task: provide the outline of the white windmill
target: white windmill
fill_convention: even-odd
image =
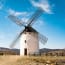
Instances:
[[[46,43],[48,39],[44,36],[39,33],[34,29],[33,30],[32,26],[35,20],[39,17],[42,12],[43,12],[41,8],[38,8],[38,9],[32,16],[28,21],[26,26],[21,20],[19,20],[16,16],[12,15],[7,16],[13,21],[20,26],[24,26],[26,28],[21,32],[20,33],[18,36],[13,42],[10,46],[11,48],[14,47],[14,46],[19,38],[20,38],[20,55],[21,55],[25,56],[23,55],[34,54],[35,52],[39,52],[39,41],[44,44]]]

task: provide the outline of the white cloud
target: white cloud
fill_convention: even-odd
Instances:
[[[27,12],[18,12],[12,9],[10,9],[9,8],[8,13],[12,15],[13,13],[14,16],[18,16],[22,15],[23,16],[27,15]]]
[[[50,14],[54,13],[51,11],[51,6],[48,1],[49,0],[39,0],[37,3],[35,0],[31,0],[31,2],[33,6],[42,8],[42,10]]]

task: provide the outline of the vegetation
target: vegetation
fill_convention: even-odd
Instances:
[[[26,57],[19,56],[15,55],[17,56],[12,56],[8,55],[10,56],[6,55],[8,56],[0,56],[0,65],[50,65],[48,64],[53,65],[65,65],[65,56],[24,56]]]

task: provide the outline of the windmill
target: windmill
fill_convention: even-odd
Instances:
[[[24,26],[25,29],[20,32],[20,33],[13,42],[10,46],[12,49],[16,44],[17,40],[20,39],[20,55],[21,55],[25,56],[23,55],[34,54],[35,52],[39,52],[39,41],[44,44],[47,42],[48,38],[47,38],[43,35],[36,31],[32,26],[34,23],[36,21],[43,11],[41,8],[38,8],[36,11],[31,17],[25,25],[24,22],[16,17],[17,16],[11,15],[7,16],[14,22],[18,25],[20,26]],[[26,26],[26,24],[27,24],[27,25]]]

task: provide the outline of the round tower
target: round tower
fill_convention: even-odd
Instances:
[[[22,34],[20,40],[20,55],[24,55],[22,56],[30,54],[34,54],[34,53],[39,51],[39,43],[38,36],[38,32],[31,27],[25,27],[25,29]]]

